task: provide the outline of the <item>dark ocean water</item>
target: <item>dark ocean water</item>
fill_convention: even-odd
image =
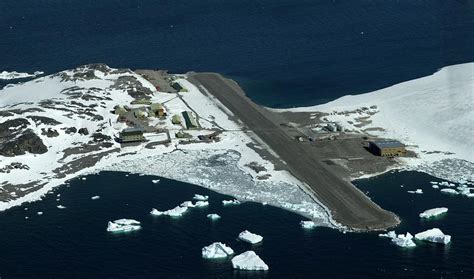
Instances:
[[[472,239],[474,206],[472,199],[444,195],[432,189],[429,183],[432,177],[417,172],[391,173],[373,179],[357,181],[357,185],[377,202],[400,215],[403,221],[397,232],[403,233],[407,230],[414,233],[437,226],[454,237],[452,243],[447,246],[424,243],[413,249],[405,249],[393,246],[387,238],[380,238],[375,234],[341,233],[325,227],[307,231],[299,227],[300,216],[284,210],[255,203],[246,203],[231,207],[222,207],[221,200],[231,198],[196,186],[165,179],[158,184],[151,183],[153,177],[133,175],[126,177],[124,173],[106,172],[88,177],[85,181],[78,179],[71,181],[70,187],[62,187],[39,202],[29,204],[0,213],[1,238],[0,274],[2,278],[30,277],[35,278],[126,278],[353,278],[472,278],[474,274],[474,243]],[[269,272],[234,272],[229,260],[212,261],[201,259],[201,248],[215,241],[221,241],[229,245],[238,253],[253,249],[270,267]],[[192,209],[181,218],[155,217],[148,214],[152,208],[165,210],[191,199],[195,193],[210,195],[209,208]],[[133,218],[142,222],[142,229],[133,233],[115,234],[106,232],[107,222],[120,218]],[[420,221],[418,213],[433,206],[446,206],[450,211],[443,218],[431,221]],[[252,247],[236,239],[238,234],[245,229],[263,235],[263,244]],[[213,223],[205,217],[209,213],[219,213],[223,218]],[[425,195],[407,194],[408,189],[424,188]],[[67,209],[56,209],[57,204],[65,205]],[[90,200],[93,195],[102,196],[97,200]],[[42,210],[43,216],[35,215]],[[56,202],[58,192],[61,200]]]
[[[329,0],[128,0],[44,0],[40,1],[22,0],[1,0],[0,5],[0,70],[34,71],[41,70],[50,73],[88,63],[104,62],[114,67],[141,68],[165,68],[174,72],[199,71],[216,71],[239,80],[251,97],[260,104],[273,107],[287,107],[318,104],[344,95],[362,93],[431,74],[443,66],[474,61],[474,0],[367,0],[351,1]]]
[[[165,68],[173,72],[200,71],[216,71],[237,79],[255,102],[272,107],[308,106],[325,102],[347,94],[363,93],[431,74],[443,66],[474,61],[474,0],[362,0],[358,1],[320,0],[293,1],[285,0],[206,0],[197,1],[167,0],[40,0],[1,0],[0,5],[0,70],[33,72],[39,70],[50,73],[88,63],[104,62],[114,67],[143,68]],[[226,197],[195,186],[164,179],[157,185],[150,182],[152,178],[112,173],[90,176],[86,181],[76,180],[39,202],[0,213],[1,238],[0,274],[2,278],[23,277],[38,278],[105,277],[158,278],[470,278],[474,276],[473,201],[464,198],[445,196],[431,189],[428,182],[434,178],[424,174],[411,172],[387,174],[373,179],[358,181],[357,185],[382,206],[399,214],[404,221],[397,232],[417,232],[437,226],[454,238],[449,246],[425,244],[410,250],[398,248],[375,234],[343,234],[327,228],[305,231],[298,226],[301,216],[276,208],[250,203],[224,209],[219,202]],[[201,259],[200,248],[215,241],[226,242],[239,253],[251,247],[236,240],[237,234],[246,228],[264,236],[264,243],[253,249],[271,266],[268,273],[233,272],[228,261],[212,262]],[[154,218],[149,215],[150,208],[167,209],[191,198],[194,193],[210,194],[211,204],[208,209],[194,209],[181,219]],[[142,222],[143,229],[132,234],[113,235],[105,232],[107,221],[119,218],[136,218]],[[417,216],[422,211],[437,206],[448,206],[449,214],[437,221],[421,222]],[[215,211],[224,217],[212,224],[204,216]],[[409,195],[406,189],[424,188],[424,195]],[[56,193],[61,193],[61,202],[67,209],[57,210]],[[90,200],[93,195],[103,196],[98,200]],[[43,216],[36,215],[36,211],[45,211]]]

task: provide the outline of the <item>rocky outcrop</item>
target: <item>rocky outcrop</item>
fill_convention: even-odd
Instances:
[[[47,152],[47,148],[42,141],[32,130],[28,129],[20,136],[5,142],[0,143],[0,155],[12,157],[12,156],[21,155],[25,154],[27,152],[35,154],[42,154]]]

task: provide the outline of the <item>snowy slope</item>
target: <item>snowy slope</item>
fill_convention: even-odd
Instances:
[[[411,160],[408,164],[417,164],[438,161],[444,159],[459,159],[474,162],[474,63],[468,63],[446,67],[429,76],[397,84],[390,87],[369,93],[352,96],[345,96],[329,103],[318,106],[288,109],[295,112],[316,111],[328,113],[328,121],[340,122],[347,129],[372,135],[397,139],[410,146],[419,156],[419,160]],[[361,118],[372,122],[357,128],[355,125],[360,123]],[[383,128],[382,132],[377,128]]]

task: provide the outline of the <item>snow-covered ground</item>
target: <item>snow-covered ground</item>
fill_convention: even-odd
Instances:
[[[0,91],[0,111],[11,111],[1,121],[23,118],[28,121],[30,129],[41,139],[48,150],[42,154],[28,153],[11,157],[0,157],[0,169],[16,162],[26,164],[30,169],[13,169],[7,173],[2,173],[0,181],[0,191],[7,193],[3,185],[18,185],[18,192],[26,191],[24,195],[14,196],[0,203],[0,211],[26,202],[39,199],[56,187],[75,177],[106,170],[131,172],[165,177],[202,186],[221,193],[232,195],[240,201],[255,201],[280,207],[299,213],[312,219],[320,226],[333,226],[325,209],[316,202],[300,188],[301,183],[286,171],[277,171],[271,162],[262,158],[249,144],[261,145],[244,131],[240,131],[240,124],[230,120],[227,110],[188,81],[184,75],[178,76],[177,81],[189,90],[185,93],[174,94],[155,91],[155,87],[139,75],[129,70],[118,70],[109,68],[84,66],[73,70],[69,70],[23,83],[8,85]],[[112,139],[127,125],[116,122],[118,116],[112,113],[116,105],[129,105],[133,98],[129,92],[146,91],[151,101],[163,103],[169,116],[164,120],[151,119],[150,123],[170,130],[171,144],[162,144],[147,148],[142,144],[123,147]],[[191,109],[198,117],[201,129],[185,131],[194,136],[213,132],[210,128],[221,130],[220,140],[215,142],[197,142],[183,145],[173,134],[183,126],[171,124],[171,116]],[[110,137],[106,144],[91,142],[94,132]],[[50,117],[60,124],[50,125],[33,120],[32,116]],[[66,129],[71,127],[86,128],[90,134],[66,133]],[[42,129],[54,128],[60,135],[50,138],[42,133]],[[72,167],[92,158],[97,161],[91,166],[87,165],[71,171]],[[258,173],[247,165],[257,163],[263,170]],[[200,206],[207,205],[201,201]],[[86,146],[93,149],[82,149]]]
[[[14,71],[10,72],[6,71],[2,71],[1,73],[0,71],[0,80],[9,80],[25,78],[29,78],[38,76],[44,74],[44,72],[40,71],[36,71],[32,74],[19,72]]]
[[[474,116],[474,63],[468,63],[443,68],[432,75],[394,85],[390,87],[365,94],[345,96],[329,103],[317,106],[288,109],[295,112],[320,112],[329,113],[326,117],[328,122],[338,122],[348,130],[386,138],[397,139],[407,145],[409,150],[416,152],[419,158],[401,158],[407,169],[423,171],[435,176],[452,181],[467,180],[474,180]]]

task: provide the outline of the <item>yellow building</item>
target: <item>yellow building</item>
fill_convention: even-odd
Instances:
[[[369,148],[372,153],[379,156],[386,157],[404,156],[407,152],[404,145],[400,142],[395,140],[377,140],[379,141],[375,141],[369,142]]]

